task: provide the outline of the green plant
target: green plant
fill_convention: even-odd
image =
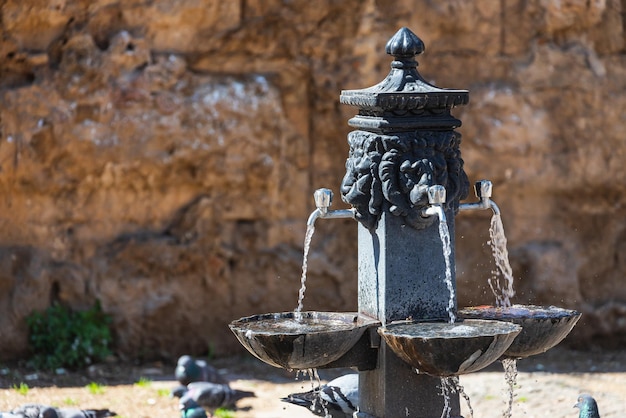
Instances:
[[[91,394],[96,395],[103,394],[104,392],[104,386],[96,382],[90,382],[86,387]]]
[[[207,359],[210,360],[214,358],[215,352],[215,347],[214,343],[209,343],[207,347]]]
[[[140,378],[136,383],[135,381],[135,386],[141,387],[145,388],[150,386],[152,382],[150,379],[144,377],[140,377]]]
[[[73,406],[77,405],[77,401],[75,399],[71,398],[68,397],[63,400],[63,403],[68,406]]]
[[[77,312],[56,302],[43,312],[33,312],[26,319],[29,330],[29,341],[33,354],[31,360],[33,367],[51,370],[64,367],[79,368],[100,360],[111,354],[109,347],[111,340],[110,324],[112,318],[102,312],[99,303],[89,310]]]
[[[224,408],[219,408],[215,410],[214,416],[218,418],[233,418],[236,416],[235,415],[234,411]]]
[[[158,396],[163,397],[169,397],[171,392],[171,390],[166,388],[158,388],[157,391]]]
[[[11,387],[15,390],[20,394],[24,396],[25,396],[28,394],[29,390],[29,386],[25,383],[21,382],[19,385],[15,384]]]

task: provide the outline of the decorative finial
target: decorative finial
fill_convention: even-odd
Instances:
[[[425,51],[425,46],[422,40],[410,30],[404,26],[390,39],[386,45],[386,53],[395,57],[399,61],[413,61],[415,56],[420,54]]]

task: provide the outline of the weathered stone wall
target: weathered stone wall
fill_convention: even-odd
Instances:
[[[340,90],[371,86],[387,75],[390,58],[383,53],[386,41],[400,26],[408,26],[425,41],[427,52],[419,57],[421,75],[439,86],[470,89],[471,104],[454,113],[464,121],[462,151],[470,180],[491,179],[495,186],[494,199],[502,209],[518,294],[514,302],[550,304],[580,309],[585,315],[569,339],[581,345],[599,337],[626,335],[626,238],[624,117],[626,74],[622,3],[618,0],[574,0],[555,2],[537,0],[325,1],[103,0],[4,0],[1,10],[3,36],[0,45],[0,310],[1,358],[23,356],[27,345],[25,316],[58,300],[78,309],[93,305],[96,298],[113,318],[118,353],[130,357],[169,357],[215,349],[219,354],[239,347],[226,325],[230,320],[249,314],[291,310],[296,306],[306,217],[313,208],[312,190],[324,186],[338,190],[347,154],[347,120],[356,111],[338,104]],[[312,245],[305,309],[356,310],[356,226],[351,220],[319,221]],[[486,282],[493,268],[488,247],[488,213],[463,213],[457,217],[457,270],[460,305],[494,303]]]

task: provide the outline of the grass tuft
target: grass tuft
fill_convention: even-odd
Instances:
[[[25,396],[28,394],[29,390],[29,386],[25,383],[21,382],[19,385],[15,384],[11,387],[15,390],[20,394],[24,396]]]
[[[153,382],[149,379],[144,377],[140,377],[140,378],[134,385],[138,387],[145,388],[149,387],[152,383]]]
[[[104,394],[105,390],[104,391],[104,386],[96,382],[90,382],[86,387],[89,392],[93,395],[97,395]]]

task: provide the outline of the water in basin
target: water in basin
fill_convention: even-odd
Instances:
[[[281,316],[277,318],[269,317],[245,323],[241,323],[239,326],[249,338],[254,334],[264,333],[271,334],[305,334],[319,332],[349,330],[354,328],[354,324],[341,320],[336,320],[325,318],[321,321],[318,317],[301,315],[299,320],[294,316],[293,318]]]
[[[508,307],[495,307],[486,305],[482,306],[470,307],[464,308],[463,312],[471,315],[471,317],[486,319],[504,320],[511,319],[554,319],[569,318],[572,314],[571,310],[553,306],[520,305],[516,304]]]
[[[427,339],[465,338],[491,336],[510,331],[510,326],[506,323],[493,322],[487,325],[483,322],[476,322],[477,325],[466,324],[473,321],[463,321],[466,323],[450,324],[420,322],[418,327],[411,323],[403,324],[393,324],[393,329],[395,334]]]

